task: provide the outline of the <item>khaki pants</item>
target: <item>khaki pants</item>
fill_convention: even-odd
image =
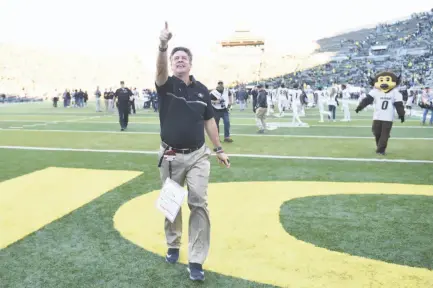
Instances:
[[[188,192],[188,205],[190,210],[189,227],[189,243],[188,248],[189,262],[203,264],[207,257],[210,243],[210,221],[207,200],[208,196],[207,194],[210,171],[210,163],[209,158],[211,154],[211,150],[204,145],[200,149],[188,154],[176,154],[176,158],[171,162],[172,168],[172,179],[183,187],[186,181]],[[182,213],[180,210],[173,224],[165,218],[165,232],[167,244],[169,248],[180,248],[181,244],[182,226]],[[160,176],[163,184],[168,176],[169,178],[169,163],[163,159],[160,169]],[[161,145],[157,160],[159,160],[165,150]]]
[[[389,138],[393,123],[392,121],[388,121],[374,120],[372,126],[372,130],[373,134],[375,137],[377,148],[376,153],[384,153],[387,147],[388,140]]]
[[[260,130],[265,130],[266,128],[265,118],[266,119],[267,108],[262,108],[260,107],[256,109],[256,121],[257,125]]]

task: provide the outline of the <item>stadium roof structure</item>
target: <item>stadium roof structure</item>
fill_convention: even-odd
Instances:
[[[255,35],[252,34],[251,31],[247,30],[236,30],[227,40],[223,40],[219,43],[223,47],[236,47],[257,46],[263,46],[265,43],[264,39]]]

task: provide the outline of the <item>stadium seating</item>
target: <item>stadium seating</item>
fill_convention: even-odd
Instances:
[[[368,86],[368,77],[382,70],[389,69],[398,73],[402,73],[404,84],[408,86],[422,86],[433,85],[433,12],[425,12],[412,15],[408,19],[389,24],[380,24],[373,28],[361,30],[319,40],[320,47],[315,53],[330,52],[336,53],[331,62],[302,71],[295,72],[269,79],[260,80],[275,86],[280,84],[283,79],[286,84],[305,83],[313,86],[320,85],[329,86],[335,83],[341,84],[346,83],[356,86]]]

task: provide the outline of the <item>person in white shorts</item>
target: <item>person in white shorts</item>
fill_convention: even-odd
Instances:
[[[302,126],[304,123],[300,120],[299,115],[300,110],[302,105],[301,102],[302,91],[299,89],[297,84],[295,84],[293,89],[290,91],[292,111],[293,116],[292,119],[292,125],[295,126]]]
[[[275,90],[267,84],[265,84],[265,90],[267,93],[267,107],[268,105],[266,116],[271,116],[269,115],[274,114],[274,108],[275,94]]]
[[[289,91],[287,87],[286,89],[284,84],[281,84],[281,85],[277,90],[276,94],[278,99],[277,98],[278,103],[279,117],[284,117],[284,114],[288,107]]]
[[[343,109],[344,117],[341,121],[348,122],[352,121],[351,120],[349,106],[350,94],[345,84],[343,84],[341,85],[342,91],[342,105]]]
[[[323,91],[323,88],[319,86],[315,92],[314,92],[316,96],[317,100],[317,105],[319,110],[320,120],[319,122],[323,123],[324,122],[323,115],[328,115],[329,118],[330,114],[327,110],[326,112],[324,106],[325,106],[327,97],[325,91]]]

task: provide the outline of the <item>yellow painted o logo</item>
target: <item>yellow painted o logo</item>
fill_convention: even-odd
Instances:
[[[280,206],[286,201],[291,199],[315,195],[344,194],[405,194],[433,196],[432,186],[396,184],[306,182],[253,182],[251,183],[230,183],[210,184],[209,189],[209,204],[211,220],[211,245],[209,257],[205,264],[205,269],[219,273],[262,283],[284,286],[299,287],[433,287],[433,271],[421,268],[415,268],[354,256],[344,253],[330,251],[296,239],[287,233],[281,225],[279,219]],[[114,215],[114,226],[126,239],[147,250],[163,256],[166,250],[163,222],[163,216],[155,209],[155,203],[160,191],[154,191],[126,202]],[[187,263],[188,209],[186,205],[183,210],[184,222],[180,263]]]

